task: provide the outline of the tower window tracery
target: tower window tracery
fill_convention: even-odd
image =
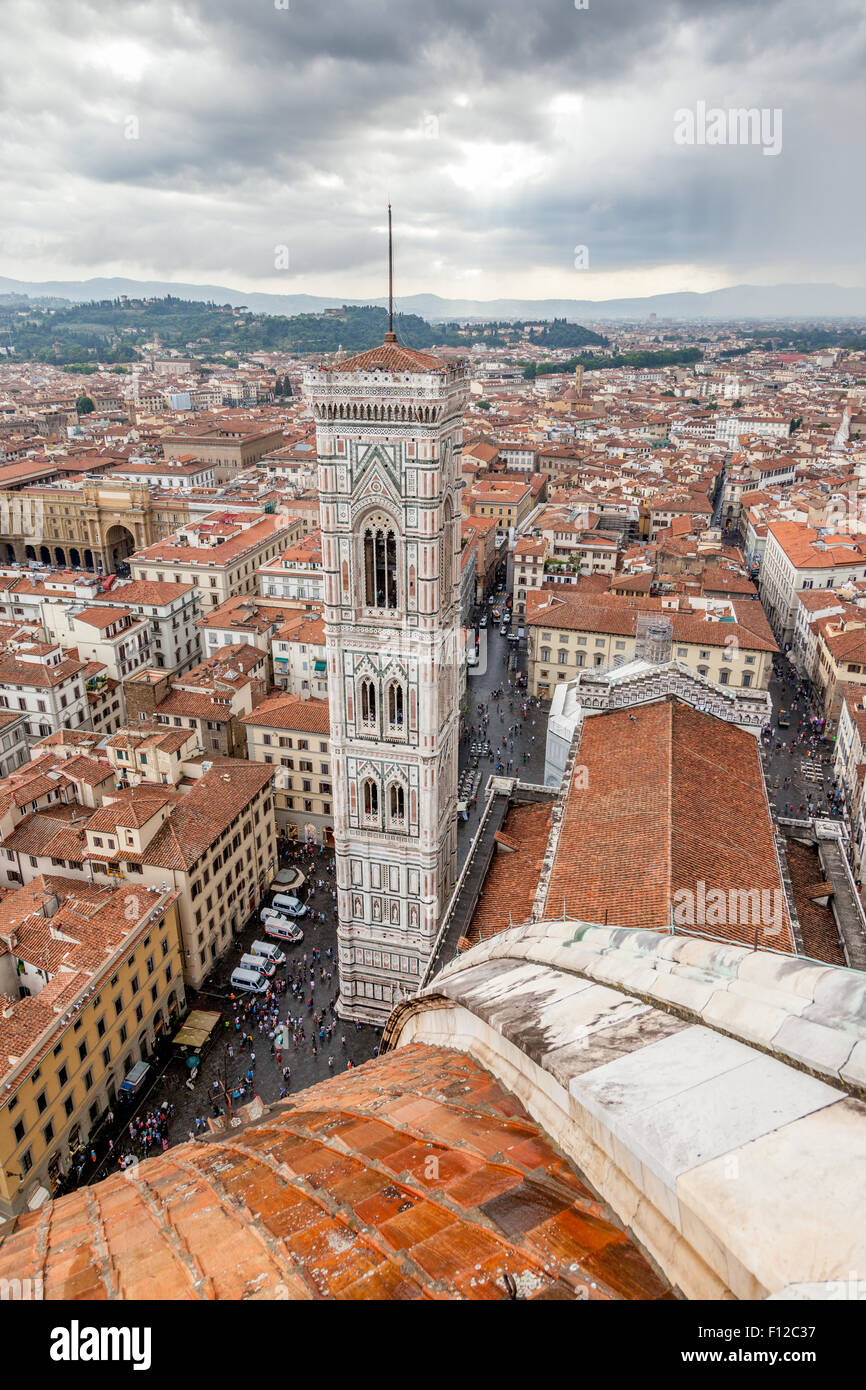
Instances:
[[[368,725],[375,725],[377,721],[377,696],[375,684],[371,679],[364,679],[361,684],[361,722]]]
[[[404,725],[404,693],[402,685],[398,681],[393,681],[388,685],[387,698],[387,711],[389,728],[391,732],[402,732]]]
[[[368,778],[363,781],[362,788],[362,806],[364,819],[378,822],[379,814],[379,790],[376,782],[372,778]]]
[[[363,533],[363,559],[365,582],[365,600],[368,607],[394,609],[398,607],[397,558],[397,539],[395,527],[389,518],[376,516],[367,521]]]
[[[388,802],[389,824],[401,828],[405,823],[405,792],[403,786],[395,782],[388,787]]]

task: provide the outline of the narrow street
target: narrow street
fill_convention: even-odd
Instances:
[[[769,688],[773,707],[772,722],[775,731],[767,744],[761,743],[768,795],[779,816],[808,816],[810,804],[814,814],[843,817],[843,812],[833,804],[834,780],[833,760],[835,743],[832,732],[817,731],[807,722],[814,718],[823,718],[823,708],[808,683],[800,679],[787,658],[777,656]],[[791,721],[787,727],[778,725],[782,711]]]
[[[474,771],[481,774],[477,790],[478,804],[468,806],[468,819],[458,818],[458,872],[462,867],[483,812],[485,786],[489,777],[495,773],[496,751],[502,748],[507,775],[517,777],[526,782],[542,784],[544,779],[545,749],[549,702],[533,703],[524,720],[522,713],[523,697],[515,693],[509,694],[509,675],[513,684],[518,674],[526,672],[526,650],[519,651],[517,672],[508,671],[512,649],[506,637],[501,636],[497,625],[492,621],[485,631],[487,659],[485,668],[469,668],[467,703],[468,709],[463,721],[466,729],[473,725],[477,735],[480,719],[479,704],[487,704],[490,718],[486,733],[491,746],[491,754],[479,756],[477,768],[473,769],[472,737],[460,743],[459,775]],[[519,729],[505,748],[505,731],[510,724],[519,724]],[[492,692],[500,687],[504,694],[497,700],[492,699]],[[508,758],[514,760],[511,769],[506,768]]]

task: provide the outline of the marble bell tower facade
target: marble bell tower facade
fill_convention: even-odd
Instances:
[[[456,808],[460,642],[460,470],[463,412],[468,392],[467,366],[404,348],[390,331],[382,347],[306,372],[304,386],[316,423],[326,622],[338,915],[340,1016],[383,1025],[395,1003],[418,988],[456,880]]]

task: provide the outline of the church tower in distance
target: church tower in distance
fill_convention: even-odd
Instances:
[[[304,392],[316,420],[329,691],[338,917],[340,1016],[382,1025],[398,1000],[416,991],[428,963],[440,920],[456,882],[456,807],[460,641],[460,466],[463,414],[468,388],[466,366],[402,347],[390,330],[382,346],[305,373]]]

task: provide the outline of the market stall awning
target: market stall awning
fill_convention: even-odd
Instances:
[[[186,1046],[198,1049],[202,1048],[218,1024],[221,1016],[219,1012],[214,1012],[199,1010],[194,1010],[190,1014],[184,1024],[173,1039],[173,1043],[178,1046]]]

